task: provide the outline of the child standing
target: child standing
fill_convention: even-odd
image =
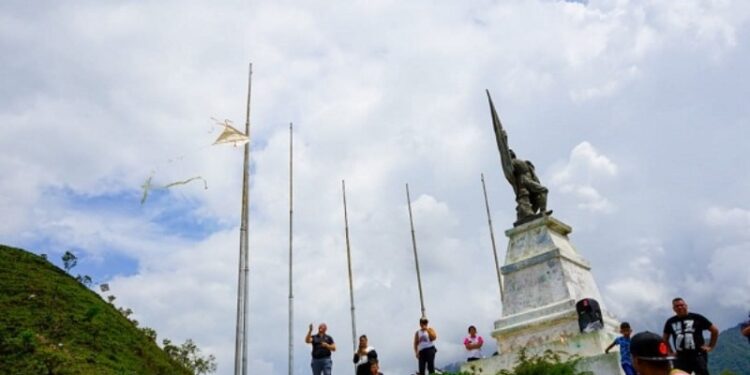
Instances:
[[[606,348],[605,353],[608,353],[614,346],[618,345],[620,350],[620,360],[622,369],[626,375],[637,375],[632,364],[632,360],[630,352],[630,338],[632,331],[629,322],[622,322],[620,326],[620,332],[623,336],[618,337]]]

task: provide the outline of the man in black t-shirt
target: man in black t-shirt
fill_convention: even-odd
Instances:
[[[331,352],[335,351],[336,347],[333,338],[326,334],[327,326],[325,323],[321,323],[318,327],[318,333],[312,336],[313,324],[309,324],[309,329],[305,339],[305,343],[312,344],[312,358],[311,365],[313,375],[331,375],[332,367]]]
[[[708,353],[715,348],[719,333],[718,328],[706,318],[700,314],[688,312],[688,304],[680,297],[673,299],[672,304],[675,315],[667,320],[664,327],[663,336],[665,341],[672,344],[677,356],[674,367],[689,373],[693,372],[697,375],[709,375],[708,366]],[[710,341],[706,346],[703,334],[707,329],[710,333]]]

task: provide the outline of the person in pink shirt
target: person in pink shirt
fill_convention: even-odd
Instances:
[[[465,338],[463,343],[467,351],[467,361],[474,361],[482,358],[481,352],[481,348],[483,344],[483,338],[478,334],[475,326],[471,325],[468,329],[469,335]]]

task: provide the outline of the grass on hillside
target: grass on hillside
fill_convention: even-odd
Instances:
[[[148,337],[114,307],[62,270],[41,257],[22,250],[0,245],[0,374],[95,374],[99,375],[162,374],[169,375],[190,374],[190,372],[171,359]]]

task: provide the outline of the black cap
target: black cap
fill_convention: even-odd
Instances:
[[[661,336],[652,332],[647,331],[638,333],[631,338],[630,347],[631,356],[648,361],[668,361],[674,359],[674,357],[669,355],[669,349],[668,345]]]

